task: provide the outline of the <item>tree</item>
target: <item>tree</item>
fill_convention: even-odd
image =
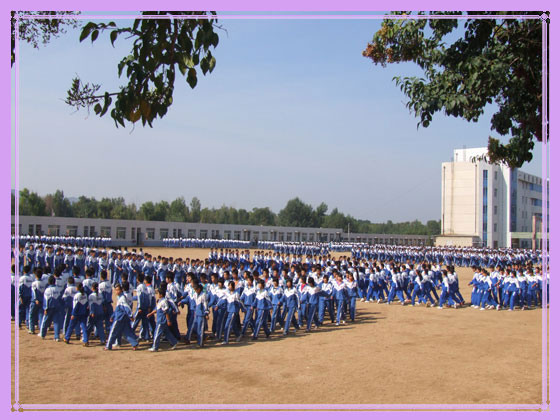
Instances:
[[[441,220],[436,221],[434,220],[430,220],[428,221],[427,222],[427,229],[428,235],[434,236],[435,235],[440,235],[441,233]]]
[[[213,71],[216,61],[210,50],[218,45],[219,35],[213,30],[217,25],[216,12],[156,12],[142,12],[142,16],[167,16],[174,15],[205,16],[197,19],[180,18],[136,19],[131,27],[118,28],[115,22],[103,23],[88,22],[83,28],[80,37],[80,42],[90,37],[92,44],[103,31],[109,31],[112,45],[121,36],[134,39],[131,54],[121,60],[117,66],[119,78],[125,73],[129,83],[117,92],[97,94],[101,86],[82,82],[79,77],[75,77],[67,94],[66,103],[76,109],[93,107],[95,113],[100,116],[105,115],[113,104],[110,114],[116,125],[125,126],[125,120],[134,123],[141,120],[143,125],[152,126],[152,122],[158,117],[163,117],[172,103],[176,71],[176,67],[192,89],[196,86],[198,77],[197,68],[204,74]]]
[[[151,220],[149,221],[155,220],[155,207],[153,203],[154,202],[149,201],[148,202],[144,202],[140,207],[139,211],[138,216],[140,220]]]
[[[289,200],[284,208],[278,214],[279,224],[283,226],[291,226],[304,227],[306,226],[313,227],[314,217],[313,209],[311,205],[306,204],[296,197],[296,198]]]
[[[165,221],[167,218],[169,213],[170,207],[169,202],[163,200],[154,205],[154,216],[153,220],[160,221]]]
[[[72,217],[72,207],[70,202],[64,195],[63,191],[57,190],[53,196],[52,194],[52,211],[54,216],[63,217]]]
[[[98,202],[93,198],[88,198],[84,196],[80,196],[77,201],[72,206],[72,212],[74,217],[85,218],[92,218],[96,217],[97,212],[97,208]]]
[[[189,219],[189,210],[186,204],[184,197],[180,197],[171,202],[169,209],[169,212],[166,220],[170,221],[179,222],[187,222]]]
[[[191,219],[190,221],[195,223],[200,221],[201,206],[201,202],[200,201],[197,197],[193,197],[190,204],[191,214]]]
[[[26,187],[20,192],[19,199],[19,214],[23,215],[46,216],[46,206],[44,201],[38,194],[34,192],[30,192]]]
[[[385,19],[363,53],[375,63],[384,66],[388,63],[414,62],[423,70],[424,77],[398,77],[392,78],[408,98],[407,107],[420,119],[418,126],[429,127],[434,114],[439,111],[474,122],[482,115],[487,104],[496,103],[499,109],[491,118],[491,128],[501,135],[510,135],[509,144],[501,144],[499,140],[489,137],[488,149],[491,162],[503,162],[513,168],[531,160],[535,138],[542,142],[542,19],[431,19]],[[541,12],[467,12],[467,15],[510,14],[539,16]],[[432,15],[443,14],[464,14],[461,12],[425,12]],[[456,41],[449,43],[447,38],[460,35]],[[411,14],[408,12],[393,12],[394,14]]]
[[[253,208],[252,212],[250,213],[249,224],[253,225],[274,226],[275,222],[276,215],[267,207],[262,208]]]
[[[68,11],[25,11],[17,12],[11,11],[11,65],[13,66],[15,59],[16,25],[16,18],[18,18],[18,24],[17,23],[19,40],[24,41],[32,45],[33,47],[38,49],[40,44],[47,45],[51,40],[51,38],[55,38],[66,32],[67,27],[78,28],[78,20],[67,18],[62,19],[36,18],[19,18],[24,15],[33,16],[69,16],[81,14],[80,12]]]

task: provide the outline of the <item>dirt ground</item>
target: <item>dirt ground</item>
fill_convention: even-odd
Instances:
[[[158,353],[148,352],[150,343],[142,343],[135,353],[128,344],[106,353],[96,339],[88,349],[74,339],[70,345],[55,342],[51,331],[44,341],[20,329],[20,404],[136,404],[147,403],[170,404],[499,404],[540,404],[541,400],[541,310],[517,311],[480,311],[473,308],[443,309],[357,302],[357,322],[337,327],[328,320],[320,330],[283,337],[278,331],[268,339],[233,341],[226,347],[211,342],[203,349],[182,344],[173,352],[165,342]],[[157,248],[144,250],[154,255],[206,258],[209,250]],[[472,277],[470,269],[458,268],[461,290],[466,300],[470,302],[470,291],[467,284]],[[186,331],[186,309],[178,316],[181,333]]]

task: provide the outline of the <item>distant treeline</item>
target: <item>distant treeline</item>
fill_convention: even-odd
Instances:
[[[346,232],[349,226],[352,233],[393,234],[436,235],[440,233],[440,221],[431,220],[424,224],[419,221],[394,223],[390,220],[385,223],[373,223],[368,220],[359,220],[339,212],[336,207],[327,215],[328,207],[324,202],[315,208],[297,198],[289,200],[284,208],[276,214],[267,207],[248,210],[224,206],[217,208],[202,208],[199,198],[193,197],[189,206],[181,196],[172,202],[162,201],[156,203],[149,201],[143,203],[139,208],[133,203],[127,205],[123,197],[98,199],[81,196],[72,203],[60,190],[42,197],[26,188],[20,191],[19,204],[19,214],[23,215],[136,220],[229,224],[311,227],[337,228]],[[15,198],[12,192],[12,215],[15,209]]]

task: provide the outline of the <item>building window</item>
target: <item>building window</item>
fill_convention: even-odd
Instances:
[[[177,235],[177,237],[181,238],[183,236],[182,231],[182,229],[178,229],[177,232],[178,237]]]
[[[241,236],[241,232],[239,231],[234,231],[234,240],[240,240]]]
[[[201,230],[200,233],[199,237],[202,239],[207,239],[208,233],[208,231],[206,230]]]
[[[132,227],[134,228],[131,228],[131,238],[132,240],[136,240],[136,228]]]
[[[292,238],[292,234],[293,233],[290,232],[286,233],[286,240],[287,242],[291,242]]]
[[[311,233],[309,235],[309,241],[312,242],[314,241],[314,235],[315,234]]]
[[[169,230],[167,229],[160,229],[160,239],[164,239],[169,237],[168,236]]]
[[[177,238],[177,229],[173,229],[173,234],[172,236],[173,238]]]
[[[307,235],[306,233],[302,233],[301,235],[303,243],[304,242],[308,241],[307,240]]]
[[[497,180],[497,175],[498,175],[497,171],[494,171],[494,180]]]
[[[496,215],[497,215],[497,208],[496,204],[493,208],[493,214]]]
[[[34,225],[30,224],[29,226],[28,233],[29,235],[33,235],[34,229]]]
[[[497,198],[497,188],[494,188],[494,197]]]
[[[59,236],[60,234],[60,225],[48,225],[48,235],[51,236]]]
[[[196,236],[196,230],[192,229],[189,229],[187,234],[188,238],[195,238]]]
[[[531,198],[531,205],[534,206],[542,207],[542,200],[537,199],[533,198]]]
[[[283,232],[279,232],[278,234],[278,238],[280,242],[283,242],[284,240],[284,234]]]
[[[116,239],[126,239],[126,228],[124,227],[117,227],[116,230]]]
[[[488,170],[483,170],[483,230],[482,234],[483,245],[486,246],[488,245],[487,240],[487,229],[488,209],[488,204],[487,206],[488,199],[487,194],[488,196]]]
[[[268,233],[266,232],[262,232],[261,235],[261,237],[263,241],[267,241],[268,239]]]
[[[155,238],[155,228],[147,228],[146,231],[146,239],[149,239],[154,240]]]
[[[103,226],[100,229],[101,236],[104,237],[111,237],[111,227]]]
[[[66,231],[68,236],[75,237],[77,236],[78,230],[78,226],[67,226],[67,230]]]
[[[494,223],[493,226],[493,232],[497,232],[497,223]]]

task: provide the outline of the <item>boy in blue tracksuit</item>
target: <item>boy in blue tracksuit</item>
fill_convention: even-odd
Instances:
[[[215,318],[215,337],[218,342],[221,338],[225,324],[227,304],[226,295],[227,290],[224,286],[223,280],[219,278],[218,283],[218,287],[214,290],[209,306],[216,308],[214,314]],[[214,324],[213,329],[214,331]]]
[[[190,344],[191,337],[194,330],[193,328],[195,316],[196,304],[194,297],[195,293],[195,287],[197,282],[196,278],[193,273],[188,273],[187,276],[188,283],[184,287],[182,298],[178,303],[183,307],[183,305],[187,305],[187,314],[186,316],[187,332],[184,338],[184,340],[187,345]]]
[[[347,298],[347,294],[346,287],[341,278],[340,274],[336,273],[336,282],[333,286],[333,296],[336,302],[337,310],[337,314],[336,323],[337,327],[342,321],[343,325],[345,323],[344,318],[344,304]]]
[[[107,272],[103,270],[100,275],[99,291],[103,298],[104,324],[105,322],[105,334],[108,336],[111,325],[111,318],[113,313],[112,298],[112,287],[110,282],[107,278]]]
[[[195,293],[194,297],[195,305],[195,312],[194,327],[197,334],[198,346],[201,347],[203,346],[204,336],[204,329],[205,323],[208,319],[208,313],[209,315],[208,306],[207,295],[203,292],[203,288],[201,284],[195,284]]]
[[[41,320],[42,322],[43,312],[42,308],[43,304],[43,295],[46,288],[48,284],[48,279],[46,282],[42,279],[43,275],[43,271],[41,268],[37,268],[34,273],[35,279],[32,284],[31,289],[31,298],[29,310],[29,333],[34,335],[35,331],[35,325],[37,324],[40,330]]]
[[[260,329],[264,327],[264,331],[267,338],[270,336],[270,331],[268,327],[268,319],[271,306],[270,300],[268,292],[265,288],[265,284],[264,280],[259,280],[258,285],[258,289],[256,293],[255,299],[257,314],[256,328],[253,334],[253,340],[257,340]]]
[[[61,293],[59,289],[55,284],[55,277],[51,276],[48,280],[48,286],[45,291],[43,297],[43,310],[44,312],[40,331],[38,335],[44,340],[48,329],[53,322],[54,324],[54,340],[58,342],[60,337],[60,318],[59,313],[61,309],[61,303],[60,299]]]
[[[91,286],[92,293],[88,296],[89,310],[89,317],[88,336],[92,332],[94,328],[100,340],[102,345],[105,344],[105,332],[103,324],[104,319],[103,302],[103,298],[99,291],[98,282],[93,282]]]
[[[282,308],[283,294],[283,289],[278,285],[279,281],[277,278],[273,278],[273,286],[270,288],[269,293],[271,298],[272,310],[271,324],[270,328],[271,332],[274,332],[276,324],[280,322],[280,317]]]
[[[324,323],[325,309],[327,309],[331,320],[331,324],[335,322],[332,297],[333,293],[333,285],[329,281],[328,275],[324,275],[323,280],[320,286],[321,292],[319,295],[319,299],[318,316],[320,325]]]
[[[64,310],[63,333],[65,336],[69,327],[70,321],[73,305],[73,299],[77,292],[77,289],[74,283],[74,278],[69,277],[67,281],[67,286],[63,292]]]
[[[31,265],[25,265],[23,272],[23,276],[20,277],[19,282],[19,328],[21,329],[23,321],[25,322],[29,330],[29,310],[31,301],[32,293],[32,287],[33,279],[30,274],[31,272]]]
[[[246,286],[245,286],[241,295],[241,300],[243,304],[242,310],[244,311],[244,318],[242,326],[241,334],[245,335],[248,327],[251,326],[252,331],[254,332],[256,326],[254,316],[255,303],[256,289],[253,285],[253,279],[252,275],[247,275]]]
[[[166,288],[163,284],[156,292],[157,301],[156,308],[147,315],[150,317],[156,315],[156,328],[154,334],[154,338],[152,347],[149,350],[153,352],[158,352],[160,343],[163,336],[170,342],[172,351],[177,347],[177,340],[169,328],[172,326],[171,314],[172,308],[169,304],[169,300],[165,298],[166,294]]]
[[[307,319],[307,310],[309,294],[309,288],[307,284],[307,278],[303,275],[300,280],[299,286],[297,287],[299,296],[298,321],[299,328],[303,328],[304,323]]]
[[[235,341],[239,342],[242,337],[241,332],[238,327],[239,324],[238,320],[239,316],[239,312],[243,304],[242,303],[238,294],[235,289],[235,282],[231,281],[228,285],[228,292],[226,295],[227,306],[226,310],[227,316],[225,324],[224,333],[224,340],[222,344],[229,344],[229,338],[232,328],[237,340]]]
[[[352,275],[348,275],[348,281],[346,282],[347,296],[349,311],[350,320],[353,322],[355,321],[356,307],[356,300],[358,296],[357,289],[357,283]]]
[[[295,330],[299,330],[299,327],[297,321],[294,316],[296,311],[299,307],[299,295],[296,288],[294,287],[291,278],[286,281],[286,288],[283,295],[283,300],[284,304],[287,309],[287,314],[284,325],[284,329],[283,336],[287,335],[289,331],[290,324],[291,322]]]
[[[123,336],[131,345],[133,350],[137,350],[138,343],[137,338],[131,328],[132,314],[131,309],[123,292],[122,287],[118,282],[114,287],[117,295],[117,303],[114,311],[110,319],[112,323],[110,332],[107,340],[107,344],[104,350],[112,350],[112,343],[116,341],[117,337]]]
[[[149,280],[140,273],[138,278],[139,282],[136,291],[137,307],[132,328],[134,332],[140,323],[141,324],[140,337],[143,340],[148,341],[150,338],[150,330],[148,314],[150,312],[151,302],[151,297],[148,291]]]
[[[89,309],[88,298],[85,292],[82,284],[78,284],[77,288],[77,292],[74,296],[70,322],[65,334],[65,341],[68,345],[70,342],[71,332],[81,326],[83,346],[88,346],[88,341],[87,322]]]
[[[315,281],[311,276],[308,280],[308,303],[307,322],[307,326],[306,331],[310,332],[312,323],[315,322],[315,330],[319,327],[320,323],[317,314],[317,310],[319,302],[319,298],[321,291],[320,287],[315,285]]]

